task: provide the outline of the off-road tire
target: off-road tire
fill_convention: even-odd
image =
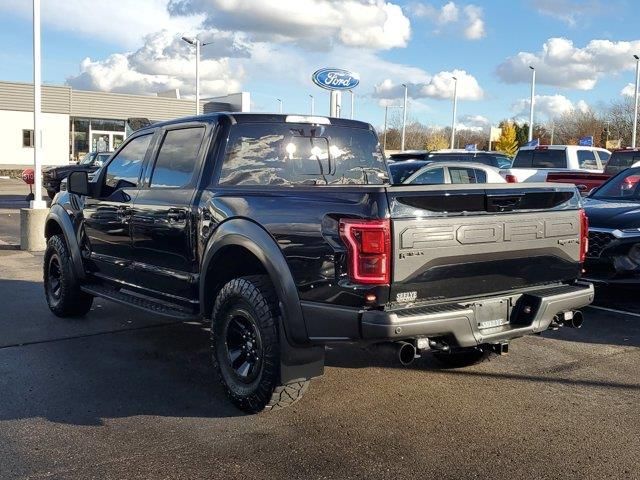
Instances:
[[[278,332],[280,315],[277,298],[269,277],[265,275],[253,275],[233,279],[223,286],[216,298],[212,314],[211,339],[213,364],[219,379],[228,397],[241,410],[248,413],[255,413],[287,407],[297,402],[308,389],[309,380],[282,385],[280,381],[280,345]],[[253,373],[249,370],[247,377],[243,379],[238,372],[247,361],[247,356],[242,357],[243,363],[235,368],[230,351],[237,352],[237,344],[232,344],[233,337],[238,335],[238,318],[244,325],[245,321],[250,328],[239,330],[255,340],[241,346],[248,352],[247,344],[256,345],[259,352],[249,359],[254,360]]]
[[[462,368],[481,363],[488,360],[491,354],[491,352],[487,350],[474,347],[468,348],[454,348],[449,352],[433,352],[434,358],[444,366],[447,368]]]
[[[93,300],[93,296],[81,291],[80,286],[74,271],[71,257],[63,235],[59,234],[48,238],[44,259],[43,269],[45,296],[50,309],[57,317],[68,317],[83,316],[90,310]]]

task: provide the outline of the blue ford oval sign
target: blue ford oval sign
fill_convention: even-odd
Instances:
[[[312,79],[315,84],[322,88],[330,90],[349,90],[355,88],[359,83],[359,75],[355,73],[346,70],[335,68],[322,68],[313,73]]]

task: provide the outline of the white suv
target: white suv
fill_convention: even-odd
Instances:
[[[521,147],[518,151],[511,168],[502,170],[501,174],[510,182],[545,182],[548,173],[556,171],[564,172],[568,171],[602,173],[605,166],[611,154],[608,150],[602,148],[571,145],[549,145],[551,146]]]

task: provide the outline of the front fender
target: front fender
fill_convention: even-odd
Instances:
[[[67,246],[70,252],[72,261],[77,278],[81,279],[85,279],[86,275],[84,270],[79,243],[79,231],[75,228],[70,216],[67,212],[60,204],[54,203],[51,207],[45,223],[45,234],[49,237],[49,229],[50,222],[54,222],[59,226],[63,233],[66,241]]]

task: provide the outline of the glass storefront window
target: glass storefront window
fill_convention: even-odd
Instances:
[[[71,128],[73,145],[73,159],[77,161],[79,159],[89,152],[90,147],[89,142],[89,130],[90,120],[85,118],[73,118],[72,121],[72,130]]]
[[[125,128],[125,120],[97,119],[91,119],[91,130],[109,131],[120,132],[124,132]]]

